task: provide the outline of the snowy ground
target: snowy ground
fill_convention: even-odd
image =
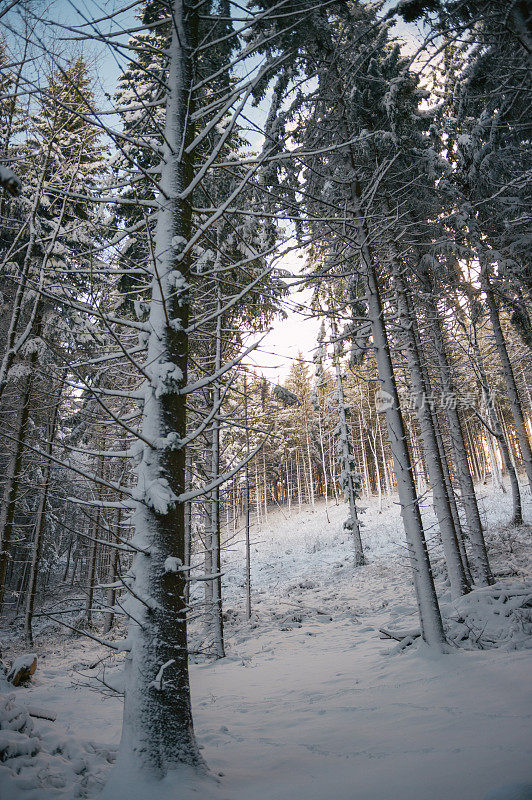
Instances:
[[[386,503],[382,515],[372,501],[363,519],[368,566],[354,570],[350,542],[341,529],[346,509],[332,505],[328,524],[322,503],[287,517],[287,509],[271,512],[266,525],[253,531],[253,619],[249,622],[243,617],[243,537],[238,532],[225,554],[226,660],[191,665],[191,676],[195,727],[207,764],[220,783],[208,782],[190,794],[173,786],[152,800],[168,797],[231,800],[482,800],[488,791],[502,784],[532,782],[530,751],[532,707],[529,686],[532,650],[524,648],[524,625],[517,612],[504,619],[499,606],[474,601],[461,611],[472,631],[489,649],[459,649],[435,658],[421,644],[391,655],[395,643],[379,639],[378,627],[412,628],[418,624],[397,504]],[[105,654],[98,644],[44,629],[36,642],[39,666],[29,688],[6,689],[17,706],[40,706],[57,713],[56,723],[35,719],[10,723],[9,703],[2,727],[19,727],[14,747],[40,752],[8,758],[0,766],[0,797],[4,800],[45,800],[95,797],[111,768],[120,733],[121,699],[95,691],[91,666]],[[478,494],[488,528],[495,574],[508,585],[521,586],[530,573],[526,547],[531,528],[504,528],[509,512],[509,495],[492,495],[490,487],[481,487]],[[127,787],[121,782],[114,792],[115,800],[145,798],[145,787]],[[3,632],[5,661],[20,652],[15,629]],[[456,614],[439,575],[439,592],[446,615]],[[502,636],[503,646],[490,648],[489,635]],[[525,498],[525,519],[532,520],[529,494]],[[515,797],[531,800],[531,790]],[[192,631],[192,642],[200,642],[199,632]]]

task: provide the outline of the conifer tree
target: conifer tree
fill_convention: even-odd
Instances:
[[[436,158],[424,133],[426,124],[418,109],[421,94],[415,77],[408,69],[397,48],[388,44],[386,26],[378,25],[372,10],[356,4],[348,8],[309,9],[304,30],[300,30],[297,44],[288,36],[285,43],[288,53],[297,46],[297,64],[307,77],[315,76],[317,91],[298,95],[291,108],[297,123],[290,135],[308,152],[316,154],[305,158],[303,194],[306,212],[322,227],[329,226],[334,258],[322,268],[325,275],[335,269],[341,274],[356,275],[358,282],[365,285],[365,301],[382,388],[387,399],[386,418],[415,584],[423,634],[427,642],[439,648],[445,639],[420,515],[384,316],[383,288],[386,284],[380,265],[390,257],[390,251],[400,235],[400,222],[413,196],[412,174],[431,174]],[[416,203],[425,202],[430,195],[421,196],[416,184]]]
[[[349,515],[344,524],[344,529],[352,535],[355,549],[355,565],[359,566],[365,563],[360,529],[361,525],[358,516],[356,501],[359,496],[361,477],[355,468],[355,462],[352,450],[350,429],[348,423],[350,409],[345,396],[341,362],[342,350],[341,338],[335,317],[335,309],[329,309],[333,352],[332,357],[336,378],[335,409],[338,420],[335,430],[337,454],[340,467],[341,483],[345,501],[349,509]]]

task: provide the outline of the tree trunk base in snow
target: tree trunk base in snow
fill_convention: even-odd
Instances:
[[[18,686],[22,683],[30,679],[35,672],[37,667],[37,656],[34,654],[27,654],[16,658],[6,676],[7,681],[13,684],[13,686]]]

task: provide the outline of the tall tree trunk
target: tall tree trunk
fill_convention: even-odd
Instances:
[[[65,568],[63,574],[62,582],[65,583],[67,579],[71,556],[73,543],[73,536],[71,533],[70,536],[67,551],[67,555],[66,559]]]
[[[385,491],[387,499],[391,494],[391,488],[386,457],[382,433],[382,427],[380,423],[380,418],[377,421],[379,436],[381,456],[382,460],[384,477],[385,485]]]
[[[258,456],[255,459],[255,501],[257,522],[260,526],[261,523],[261,493],[258,474]]]
[[[301,513],[302,505],[302,492],[300,471],[299,458],[299,452],[297,447],[295,452],[296,456],[296,469],[297,479],[298,501],[298,509]]]
[[[328,493],[328,486],[327,469],[324,446],[323,436],[323,432],[320,413],[318,411],[318,427],[322,464],[324,487],[325,509],[327,521],[330,524],[328,500],[329,502]]]
[[[46,511],[52,462],[49,458],[44,465],[43,476],[43,485],[38,509],[37,511],[28,586],[26,598],[25,621],[24,627],[25,638],[29,646],[33,646],[33,638],[32,625],[39,568],[42,550]],[[48,427],[47,442],[45,450],[48,456],[51,456],[56,432],[59,409],[61,403],[64,381],[63,377],[60,385],[57,398]]]
[[[466,518],[471,547],[471,561],[475,571],[475,580],[481,585],[489,585],[493,583],[482,527],[479,511],[470,470],[461,422],[457,406],[457,396],[453,382],[445,345],[441,320],[435,302],[429,298],[427,302],[430,319],[429,324],[436,352],[446,416],[448,423],[457,476]]]
[[[213,582],[210,577],[214,573],[212,529],[213,528],[212,511],[212,503],[210,498],[204,498],[203,503],[204,524],[205,530],[204,561],[204,593],[205,615],[205,626],[207,635],[211,635],[212,619],[213,591]],[[212,437],[208,445],[209,448],[212,452]],[[212,436],[212,431],[207,437]]]
[[[308,461],[308,478],[309,494],[312,510],[314,510],[315,506],[314,484],[313,479],[313,469],[310,446],[310,434],[309,429],[308,416],[305,420],[306,445]]]
[[[104,615],[103,628],[102,630],[103,634],[109,633],[113,627],[115,617],[114,608],[116,603],[117,591],[115,584],[120,573],[120,565],[119,550],[116,548],[112,548],[108,570],[108,581],[110,585],[107,589],[106,594],[106,605],[108,608]],[[115,516],[115,538],[117,542],[121,532],[122,514],[122,509],[117,509]],[[111,540],[111,530],[109,530],[109,535]]]
[[[78,543],[74,552],[73,561],[72,571],[70,583],[70,588],[73,588],[76,574],[79,561],[80,561],[80,547]]]
[[[490,431],[487,436],[487,440],[491,467],[491,478],[492,488],[505,492],[506,492],[503,482],[502,473],[499,464],[496,447],[498,443],[497,439]]]
[[[486,302],[493,331],[498,354],[502,367],[503,376],[505,381],[517,435],[529,486],[532,492],[532,452],[526,429],[524,416],[512,366],[510,360],[500,321],[499,313],[487,272],[484,268],[481,273],[481,286],[486,295]]]
[[[262,453],[263,459],[263,483],[262,481],[263,489],[263,496],[264,518],[267,523],[268,517],[268,499],[267,495],[268,485],[267,479],[266,460],[264,448]]]
[[[221,577],[220,504],[220,487],[215,487],[212,492],[210,506],[211,529],[210,533],[211,565],[213,571],[211,608],[210,613],[211,631],[213,639],[213,653],[217,659],[225,657],[223,630]],[[212,389],[212,409],[218,409],[215,415],[212,426],[211,475],[212,482],[218,476],[220,469],[220,434],[219,411],[221,393],[219,380],[215,380]],[[215,357],[213,367],[214,374],[218,373],[222,365],[222,303],[220,283],[215,272],[217,300],[217,309],[215,343]]]
[[[328,467],[335,500],[335,505],[338,506],[339,504],[339,499],[337,485],[337,478],[336,474],[334,457],[333,453],[334,449],[331,433],[328,436]]]
[[[94,590],[96,582],[98,553],[98,540],[100,538],[101,519],[105,525],[105,518],[102,507],[97,506],[94,513],[91,523],[92,531],[92,541],[90,544],[90,554],[87,569],[86,599],[85,612],[84,616],[88,626],[92,625],[93,619]],[[106,479],[108,472],[108,464],[104,464],[104,458],[100,456],[97,459],[97,467],[96,472],[102,479]],[[102,501],[104,494],[103,487],[99,484],[96,493],[98,502]],[[105,434],[104,436],[102,449],[105,449]]]
[[[106,595],[106,605],[108,608],[104,615],[104,618],[102,631],[104,635],[108,633],[112,630],[115,618],[115,614],[113,610],[116,602],[116,589],[114,585],[107,588]],[[114,549],[111,554],[111,558],[108,573],[108,579],[110,584],[115,584],[119,571],[119,557],[118,550]]]
[[[371,488],[368,464],[367,463],[367,459],[366,450],[364,442],[364,435],[362,419],[362,412],[359,415],[359,433],[362,453],[364,476],[364,481],[366,498],[369,498],[371,494]]]
[[[290,461],[289,456],[287,451],[285,451],[285,462],[286,478],[287,496],[288,512],[289,518],[291,515],[291,510],[292,492],[290,466]]]
[[[403,520],[413,575],[423,639],[430,645],[440,649],[445,641],[445,637],[424,534],[418,500],[416,493],[406,439],[406,435],[384,321],[384,316],[375,269],[364,235],[362,240],[361,253],[367,278],[368,315],[371,323],[373,343],[382,390],[386,393],[386,417],[390,446],[392,451]]]
[[[352,536],[355,554],[355,566],[360,566],[365,564],[356,500],[358,495],[358,488],[354,472],[355,466],[349,438],[350,434],[347,420],[346,405],[341,368],[338,331],[335,318],[331,318],[331,329],[333,340],[333,358],[336,380],[336,398],[338,417],[338,432],[337,449],[341,470],[341,482],[344,495],[344,501],[348,504],[349,514],[348,518],[344,523],[344,529]]]
[[[186,574],[190,576],[190,572],[192,553],[192,501],[187,501],[185,505],[184,518],[185,530],[184,553],[184,566],[188,570]],[[186,490],[190,490],[192,486],[192,453],[188,450],[186,454],[185,475],[185,484]],[[190,599],[190,582],[187,581],[185,587],[185,602],[188,606]]]
[[[390,352],[377,276],[363,223],[359,222],[358,231],[360,255],[367,283],[368,316],[370,321],[374,349],[379,377],[386,402],[385,409],[389,441],[392,452],[403,521],[412,571],[423,639],[431,646],[441,649],[445,641],[442,621],[426,544],[417,495],[415,490],[404,425]],[[358,199],[361,193],[361,188],[356,181],[352,193],[355,214],[362,220]]]
[[[473,581],[469,565],[469,560],[467,555],[461,522],[451,477],[439,419],[433,403],[428,404],[431,416],[433,428],[436,438],[445,485],[446,492],[452,515],[453,523],[458,543],[463,567],[468,584],[471,585]],[[419,333],[415,325],[413,329],[416,337],[416,342],[421,359],[420,363],[425,385],[430,396],[432,396],[432,389],[430,379],[421,344],[419,337]]]
[[[186,394],[183,390],[187,383],[189,307],[189,256],[182,253],[183,246],[191,237],[190,201],[179,198],[182,190],[189,185],[192,175],[192,165],[186,149],[192,138],[190,89],[193,81],[192,61],[195,43],[195,11],[184,7],[182,0],[172,0],[172,28],[167,76],[166,114],[161,163],[161,191],[159,195],[152,275],[148,349],[146,367],[152,378],[146,382],[142,424],[143,448],[142,459],[138,468],[138,500],[135,515],[135,542],[144,552],[137,552],[133,566],[135,598],[130,598],[131,615],[123,726],[118,765],[143,777],[148,773],[160,779],[170,770],[184,764],[197,767],[203,764],[194,736],[190,700],[185,593],[185,574],[180,567],[184,560],[184,500],[180,499],[185,490],[185,447],[175,445],[187,436]],[[112,779],[106,791],[112,797],[114,790]]]
[[[375,466],[376,485],[377,489],[379,514],[382,513],[382,481],[377,449],[377,430],[370,429],[368,425],[367,430],[367,440],[372,453]]]
[[[7,569],[10,557],[10,546],[20,485],[20,479],[25,441],[27,434],[33,379],[33,372],[30,372],[26,382],[19,413],[16,437],[14,444],[14,451],[9,462],[2,506],[0,510],[0,615],[3,610],[4,604]]]
[[[508,446],[497,415],[491,394],[489,385],[475,329],[473,331],[473,344],[477,366],[481,383],[484,402],[488,415],[488,418],[494,434],[499,444],[503,458],[509,477],[511,488],[513,509],[512,514],[512,523],[515,525],[521,525],[523,521],[521,499],[518,479],[514,466],[510,457]]]
[[[251,565],[250,542],[250,489],[249,464],[246,459],[245,472],[245,550],[246,554],[245,561],[245,589],[246,615],[247,619],[251,619]],[[244,421],[246,441],[246,458],[249,454],[250,450],[250,445],[248,421],[248,407],[247,384],[246,376],[244,373]]]
[[[88,626],[92,625],[95,580],[96,576],[96,568],[99,532],[100,526],[100,508],[96,508],[92,522],[92,536],[93,540],[90,545],[90,554],[87,572],[86,602],[85,609],[85,619]]]
[[[429,405],[429,392],[426,386],[421,366],[421,359],[413,327],[415,318],[408,301],[407,290],[404,280],[397,265],[394,265],[394,277],[401,330],[415,405],[433,497],[433,506],[438,522],[449,578],[452,598],[456,599],[470,590],[462,562],[445,483],[440,456]]]

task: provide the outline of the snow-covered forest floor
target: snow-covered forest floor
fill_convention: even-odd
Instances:
[[[253,613],[251,623],[244,616],[244,545],[239,531],[225,551],[224,599],[227,657],[220,662],[199,661],[190,668],[196,733],[213,777],[190,795],[167,779],[153,800],[167,797],[230,800],[480,800],[501,784],[532,781],[530,680],[532,630],[530,611],[514,607],[501,590],[481,590],[453,605],[443,583],[445,578],[436,543],[430,542],[448,634],[461,644],[437,658],[418,642],[398,653],[395,641],[380,639],[379,628],[412,629],[418,624],[398,505],[390,500],[379,514],[376,500],[367,505],[363,533],[368,565],[354,570],[351,545],[342,528],[346,507],[330,505],[328,524],[323,501],[314,508],[271,510],[266,523],[252,530]],[[99,660],[109,655],[104,648],[44,622],[36,638],[37,670],[29,686],[15,689],[2,680],[0,700],[0,743],[5,759],[0,765],[1,800],[49,800],[97,796],[112,767],[120,734],[121,699],[109,691],[102,692],[94,678],[103,672]],[[483,486],[477,488],[497,585],[531,591],[528,525],[509,529],[510,497]],[[23,650],[18,622],[2,632],[3,658],[7,664]],[[145,800],[146,786],[129,786],[121,775],[114,786],[115,800]],[[23,710],[37,707],[57,714],[55,723],[28,716]],[[201,648],[201,621],[192,624],[191,647]],[[105,680],[113,682],[119,667],[112,659],[105,662]],[[532,520],[531,497],[524,493],[525,520]]]

